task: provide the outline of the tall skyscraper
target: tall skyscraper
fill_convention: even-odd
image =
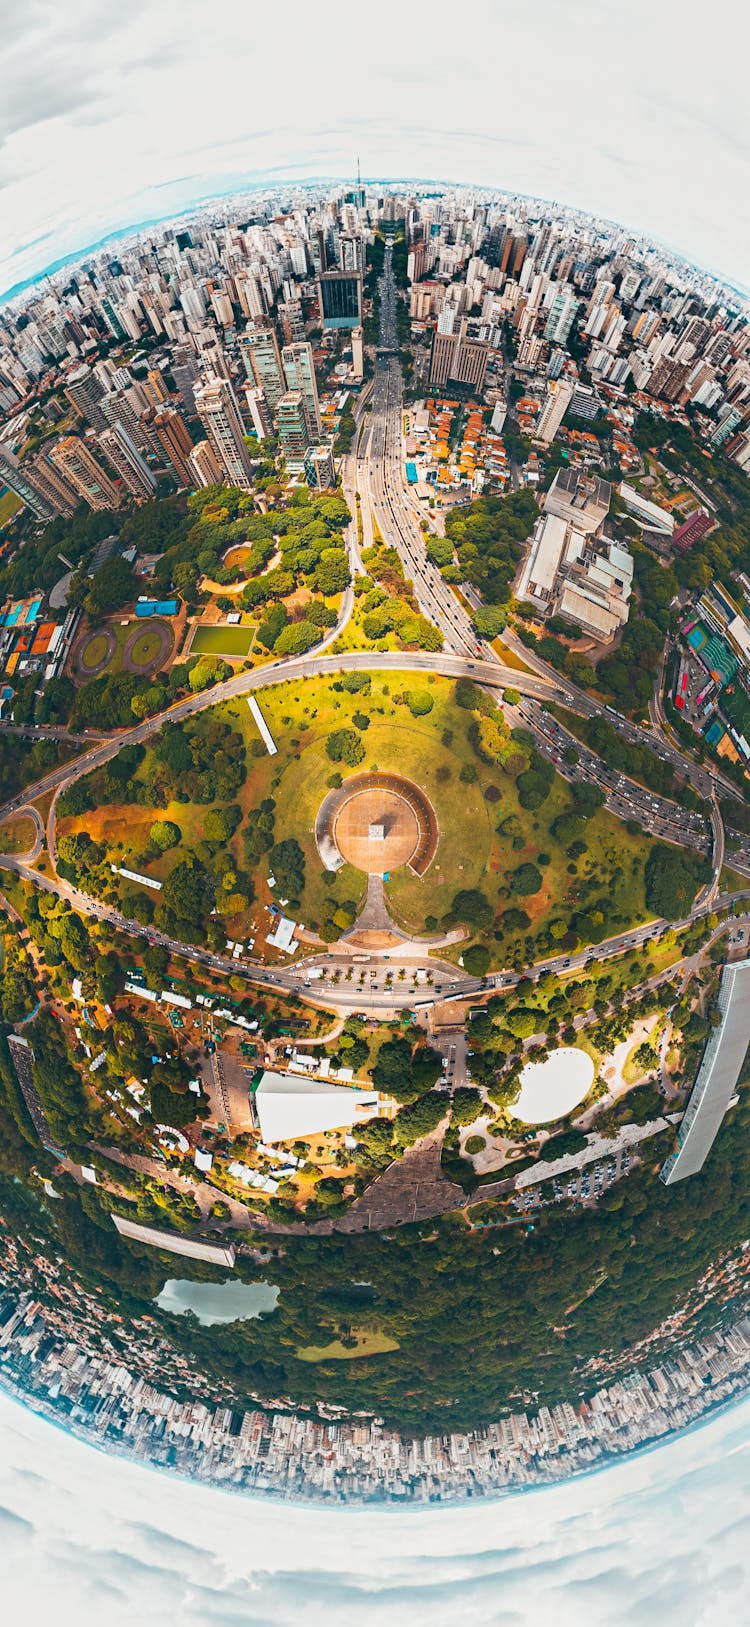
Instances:
[[[50,454],[50,459],[66,479],[93,510],[99,511],[117,508],[120,500],[118,491],[84,442],[78,437],[66,436],[56,443]]]
[[[340,271],[323,272],[318,279],[320,307],[324,328],[334,329],[360,326],[362,322],[362,278],[358,272]]]
[[[101,408],[101,400],[105,393],[103,387],[90,368],[84,364],[76,369],[68,375],[64,390],[64,394],[81,417],[94,428],[101,430],[107,427]]]
[[[29,477],[41,495],[49,501],[55,514],[70,517],[78,507],[80,499],[78,494],[57,468],[52,465],[41,449],[23,462],[24,471],[28,470]]]
[[[227,379],[205,378],[195,390],[196,408],[212,450],[228,484],[252,490],[252,470],[243,437],[243,428],[238,405],[233,387]]]
[[[299,391],[302,396],[307,425],[309,444],[319,441],[322,433],[322,427],[312,347],[309,343],[296,343],[283,347],[282,360],[288,392]]]
[[[192,448],[192,441],[186,425],[179,412],[173,408],[167,408],[155,414],[151,422],[152,437],[174,471],[181,485],[191,486],[193,482],[192,472],[188,462]]]
[[[544,329],[544,337],[548,340],[562,346],[566,345],[579,309],[579,301],[572,296],[569,290],[560,288],[555,295]]]
[[[141,500],[145,500],[153,496],[157,488],[157,481],[133,441],[127,430],[119,422],[100,434],[98,444],[112,466],[121,478],[126,489],[135,497]]]
[[[275,412],[277,406],[286,389],[286,385],[278,343],[273,328],[253,323],[248,325],[240,340],[240,349],[247,376],[254,385],[263,390],[271,412]]]
[[[192,447],[188,459],[189,470],[199,488],[222,483],[222,471],[207,440],[203,440]],[[192,480],[187,482],[192,485]]]
[[[121,424],[137,447],[142,451],[149,444],[141,420],[143,414],[136,409],[130,391],[119,389],[110,392],[102,398],[101,410],[107,424],[112,427],[116,424]]]
[[[479,395],[483,391],[489,353],[488,342],[469,337],[466,320],[462,320],[456,333],[434,332],[430,366],[430,384],[440,387],[448,382],[466,387]]]
[[[363,331],[362,327],[357,327],[352,330],[352,366],[355,379],[362,380],[364,373],[364,358]]]
[[[146,390],[157,407],[168,402],[169,398],[169,391],[164,380],[163,375],[159,369],[150,369],[147,375]]]
[[[276,416],[277,428],[280,446],[289,467],[297,463],[300,468],[309,445],[309,439],[304,401],[300,390],[287,392],[278,404]]]
[[[42,491],[26,468],[8,448],[0,445],[0,481],[14,492],[39,520],[50,520],[57,511],[48,496]]]
[[[546,400],[535,429],[535,438],[547,444],[551,443],[561,424],[574,392],[574,384],[565,379],[559,379],[550,383]]]
[[[273,429],[271,417],[266,399],[263,390],[249,384],[244,387],[245,397],[257,438],[260,442],[272,435]]]

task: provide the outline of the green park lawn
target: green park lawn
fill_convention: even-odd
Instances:
[[[301,1348],[296,1353],[299,1360],[314,1363],[332,1360],[353,1360],[388,1352],[399,1348],[398,1341],[378,1330],[352,1329],[351,1333],[356,1342],[353,1346],[344,1345],[340,1339],[333,1340],[326,1346],[312,1346]]]
[[[246,741],[246,779],[236,796],[245,816],[269,796],[276,802],[274,842],[296,838],[305,857],[305,879],[295,916],[315,931],[337,905],[360,905],[366,889],[366,876],[346,865],[332,881],[321,864],[315,841],[315,818],[333,777],[377,770],[402,773],[425,791],[435,809],[440,833],[435,859],[421,880],[403,867],[385,885],[392,915],[405,929],[421,934],[439,931],[457,892],[477,888],[491,905],[496,920],[482,937],[496,966],[508,962],[509,941],[496,922],[512,906],[526,911],[529,936],[606,898],[621,928],[646,918],[643,866],[651,844],[643,835],[630,835],[615,817],[601,809],[585,824],[586,851],[574,865],[550,829],[558,815],[571,807],[570,790],[558,776],[541,808],[532,812],[521,807],[514,778],[477,757],[469,734],[474,715],[456,704],[452,679],[373,672],[368,696],[333,688],[336,678],[314,678],[261,689],[256,697],[279,750],[274,757],[265,752],[245,696],[223,703],[224,716]],[[60,832],[86,828],[116,861],[137,869],[155,817],[175,821],[182,833],[181,845],[147,864],[148,873],[162,880],[183,853],[200,841],[208,806],[175,802],[162,811],[115,803],[60,823]],[[356,768],[329,760],[325,743],[333,730],[353,726],[356,713],[370,721],[359,733],[366,753]],[[537,865],[543,884],[536,894],[516,896],[512,891],[513,873],[523,864]],[[255,871],[253,917],[273,899],[264,858]],[[414,717],[402,698],[411,687],[427,692],[434,703],[429,714]],[[240,870],[244,863],[242,824],[228,844]],[[245,936],[249,918],[227,922],[230,936]],[[500,828],[513,817],[516,842]],[[449,952],[454,960],[462,953],[460,943]]]

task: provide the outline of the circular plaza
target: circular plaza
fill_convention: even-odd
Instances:
[[[439,832],[435,812],[424,792],[412,782],[398,775],[375,772],[349,777],[344,785],[330,792],[321,804],[316,821],[316,843],[326,869],[337,870],[344,862],[369,875],[386,876],[403,866],[408,866],[417,876],[422,876],[432,862],[437,846]]]

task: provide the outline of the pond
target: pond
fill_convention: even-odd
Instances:
[[[539,1125],[564,1117],[586,1097],[594,1078],[594,1064],[587,1052],[575,1047],[563,1047],[552,1052],[545,1062],[528,1062],[520,1073],[521,1088],[519,1096],[510,1109],[513,1117],[528,1125]]]
[[[203,1326],[256,1318],[275,1309],[280,1291],[278,1287],[265,1281],[246,1283],[232,1277],[220,1283],[204,1283],[181,1279],[169,1279],[154,1302],[161,1309],[175,1315],[183,1315],[191,1311]]]

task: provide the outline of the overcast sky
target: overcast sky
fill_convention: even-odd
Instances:
[[[638,0],[437,0],[427,9],[394,0],[358,7],[353,0],[286,0],[280,9],[233,0],[214,8],[198,0],[28,0],[3,9],[3,87],[0,96],[0,290],[40,271],[60,254],[87,246],[108,231],[148,217],[160,217],[253,175],[352,175],[359,154],[364,176],[424,176],[490,184],[571,202],[660,236],[689,256],[745,286],[750,281],[746,56],[742,43],[748,17],[739,0]]]
[[[34,1624],[47,1620],[84,1627],[272,1627],[536,1627],[738,1627],[747,1620],[747,1557],[750,1538],[750,1402],[658,1451],[591,1477],[494,1503],[442,1511],[308,1510],[213,1492],[94,1452],[0,1395],[0,1542],[4,1620]]]

